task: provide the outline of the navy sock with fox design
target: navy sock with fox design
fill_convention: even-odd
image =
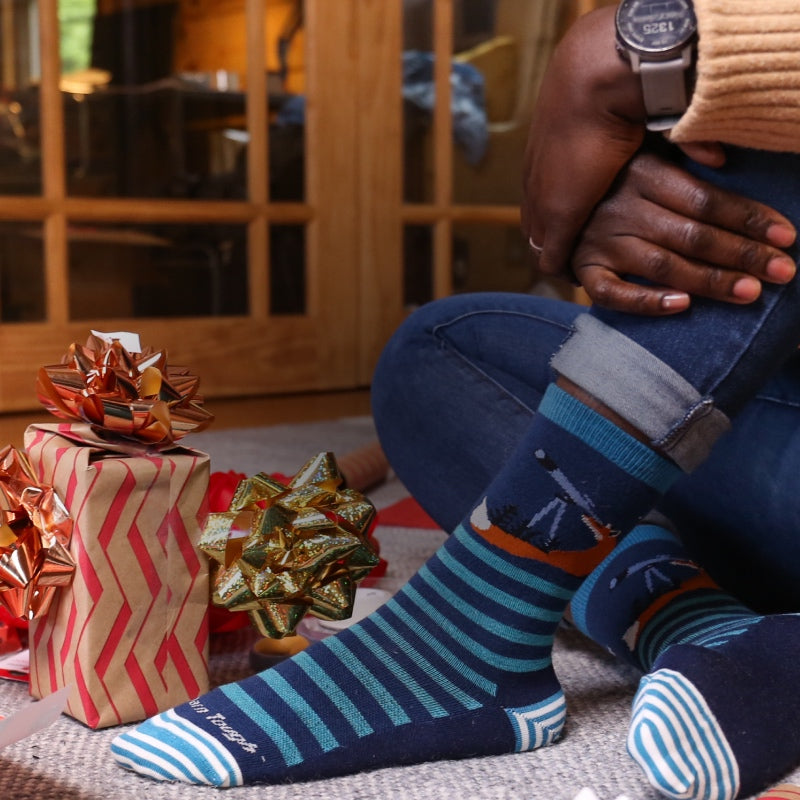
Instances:
[[[796,689],[800,676],[794,634],[800,632],[800,614],[759,616],[720,588],[690,557],[676,535],[662,524],[646,524],[635,528],[581,586],[572,601],[572,617],[578,628],[619,657],[646,672],[634,701],[627,747],[653,786],[668,797],[684,800],[727,800],[749,796],[763,789],[800,762],[800,745],[787,731],[795,728],[800,717],[800,701]]]
[[[118,764],[157,779],[225,786],[307,780],[395,765],[530,750],[557,740],[564,724],[565,702],[551,663],[552,640],[565,608],[580,583],[615,545],[618,535],[631,527],[680,472],[652,450],[558,388],[551,385],[527,434],[473,511],[403,589],[365,620],[268,670],[163,713],[114,739],[112,750]]]

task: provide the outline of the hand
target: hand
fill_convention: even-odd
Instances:
[[[604,7],[581,17],[569,30],[554,52],[542,83],[528,139],[523,178],[522,227],[525,236],[542,249],[537,264],[543,274],[565,277],[569,275],[569,259],[579,233],[595,207],[607,193],[618,173],[640,147],[645,133],[645,115],[640,82],[615,49],[614,7]]]
[[[795,262],[779,248],[791,246],[797,233],[789,221],[771,208],[704,182],[657,155],[644,152],[636,156],[622,172],[616,186],[598,206],[582,234],[572,257],[573,273],[596,305],[638,314],[663,315],[685,311],[694,295],[740,304],[752,302],[761,293],[761,281],[784,284],[795,275]],[[656,286],[644,286],[627,280],[627,276],[642,277]]]
[[[543,274],[570,278],[569,259],[578,235],[595,207],[607,193],[618,173],[638,150],[645,136],[645,112],[640,80],[615,50],[615,7],[603,7],[578,19],[555,49],[541,86],[526,147],[523,176],[522,230],[538,252],[538,268]],[[719,143],[699,142],[682,145],[682,149],[693,159],[710,167],[721,167],[724,161],[724,153]]]

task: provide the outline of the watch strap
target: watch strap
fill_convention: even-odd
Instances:
[[[647,115],[647,129],[655,131],[661,131],[674,127],[688,107],[690,74],[693,64],[693,47],[686,47],[678,58],[665,61],[641,61],[634,67],[640,74],[642,84],[644,104]]]

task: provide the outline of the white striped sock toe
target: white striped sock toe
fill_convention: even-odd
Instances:
[[[733,752],[706,701],[693,684],[677,671],[663,669],[643,678],[633,703],[632,718],[627,741],[628,751],[643,770],[652,786],[665,795],[676,800],[733,800],[738,794],[740,783],[739,769]]]
[[[111,745],[112,754],[119,765],[157,780],[211,785],[221,787],[241,785],[243,780],[239,766],[232,756],[219,742],[204,731],[170,710],[149,720],[115,738]]]

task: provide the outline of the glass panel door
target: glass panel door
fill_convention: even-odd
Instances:
[[[171,360],[193,367],[207,397],[350,388],[360,384],[359,351],[375,333],[359,336],[358,167],[358,12],[361,0],[73,0],[0,0],[0,77],[0,161],[15,168],[0,170],[0,411],[37,407],[33,387],[37,367],[58,360],[72,341],[84,341],[90,330],[136,330],[145,344],[168,349]]]
[[[41,191],[41,123],[39,83],[41,72],[38,32],[38,4],[33,0],[0,0],[0,194],[15,195],[38,195]]]
[[[575,14],[589,10],[590,3],[559,0],[405,0],[403,6],[404,154],[403,191],[405,299],[409,307],[449,293],[487,290],[552,292],[564,290],[539,279],[519,230],[519,207],[523,153],[539,84],[554,45]]]

